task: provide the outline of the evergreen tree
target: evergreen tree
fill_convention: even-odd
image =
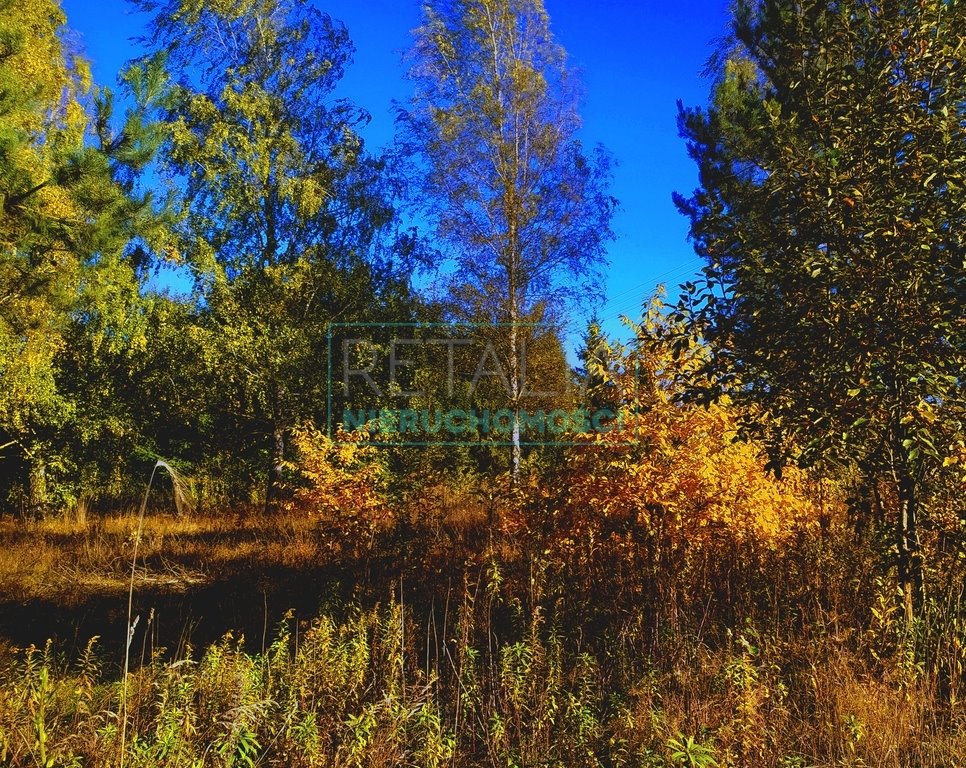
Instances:
[[[154,213],[151,196],[136,194],[134,179],[152,153],[151,139],[133,110],[122,131],[108,140],[110,98],[102,93],[94,116],[84,107],[91,93],[87,63],[65,43],[66,18],[56,1],[13,1],[0,4],[0,397],[0,484],[5,495],[33,508],[70,501],[76,491],[77,456],[65,444],[65,432],[73,429],[88,398],[64,367],[67,358],[78,355],[78,334],[87,334],[91,345],[124,345],[126,337],[117,327],[118,313],[139,295],[135,264],[163,240],[163,226]]]

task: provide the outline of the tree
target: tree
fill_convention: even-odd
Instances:
[[[151,243],[158,244],[160,236],[150,195],[139,195],[135,189],[136,176],[154,149],[136,109],[130,112],[121,131],[111,135],[109,94],[95,92],[96,112],[90,112],[86,105],[91,92],[87,64],[65,41],[66,19],[57,1],[13,1],[0,6],[0,319],[0,488],[21,499],[22,505],[37,508],[54,501],[68,502],[74,490],[70,481],[77,459],[65,450],[63,434],[73,428],[86,400],[65,374],[65,358],[75,353],[79,330],[116,346],[122,342],[114,311],[139,292],[135,266]]]
[[[580,364],[574,372],[583,398],[592,412],[605,407],[616,414],[619,405],[616,389],[611,379],[615,365],[614,360],[615,354],[595,314],[589,323],[582,339],[583,343],[578,352]]]
[[[610,159],[600,147],[589,158],[577,137],[579,121],[573,76],[566,64],[564,50],[553,40],[542,0],[442,0],[425,4],[425,23],[415,32],[411,75],[416,85],[410,110],[399,113],[407,150],[422,159],[419,194],[442,246],[453,256],[453,296],[462,312],[473,320],[508,324],[506,359],[513,410],[519,410],[521,391],[519,353],[526,322],[541,321],[539,307],[571,305],[595,290],[616,201],[606,193]],[[519,423],[514,424],[514,470],[520,467]]]
[[[899,575],[910,619],[922,588],[918,527],[923,484],[950,456],[962,434],[966,285],[963,236],[966,213],[966,73],[961,56],[966,5],[955,0],[902,1],[882,7],[862,2],[744,0],[737,5],[731,45],[717,63],[717,79],[709,109],[681,109],[680,127],[700,170],[700,187],[690,198],[676,197],[680,210],[690,218],[695,251],[707,261],[701,281],[686,285],[677,310],[708,345],[708,355],[691,382],[691,397],[752,405],[740,423],[742,435],[763,438],[776,472],[789,460],[805,466],[822,460],[857,467],[871,482],[892,484]]]
[[[139,7],[154,13],[151,41],[156,53],[161,53],[174,83],[164,118],[171,132],[164,157],[166,172],[183,186],[185,209],[183,236],[207,311],[206,323],[221,384],[220,423],[234,450],[250,447],[269,459],[265,506],[270,507],[284,464],[287,432],[298,422],[314,416],[325,399],[325,323],[355,318],[375,304],[406,294],[404,241],[392,241],[380,251],[383,233],[393,233],[394,213],[383,190],[382,165],[368,156],[355,129],[369,118],[362,110],[332,98],[332,93],[353,51],[345,27],[300,0],[243,0],[237,3],[140,0]]]

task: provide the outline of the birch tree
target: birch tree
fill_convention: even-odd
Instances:
[[[450,264],[451,296],[456,302],[456,316],[506,325],[506,360],[512,409],[519,412],[523,390],[520,355],[529,322],[548,320],[542,306],[559,316],[596,292],[616,201],[607,193],[611,160],[601,147],[587,153],[578,138],[579,125],[577,85],[562,47],[554,41],[542,0],[436,0],[425,5],[424,23],[416,30],[411,59],[415,91],[410,107],[400,113],[405,149],[418,159],[419,198]],[[520,463],[519,418],[513,427],[513,467],[516,474]]]

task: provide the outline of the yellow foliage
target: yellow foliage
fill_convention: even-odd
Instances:
[[[298,460],[288,466],[303,480],[303,485],[295,491],[292,504],[313,514],[332,524],[343,534],[371,533],[389,521],[391,510],[386,497],[389,474],[381,460],[382,456],[371,446],[360,445],[351,435],[342,432],[333,440],[310,424],[294,429],[292,443],[298,453]]]
[[[959,472],[961,482],[966,484],[966,441],[959,439],[953,442],[949,445],[947,453],[943,461],[943,467],[953,467]]]
[[[730,541],[756,541],[773,545],[817,521],[821,512],[808,497],[809,478],[799,470],[788,470],[781,481],[766,475],[756,446],[733,441],[733,419],[726,408],[686,409],[663,400],[629,425],[637,431],[637,445],[622,446],[616,442],[628,435],[611,437],[590,449],[580,449],[571,457],[569,491],[571,504],[611,519],[632,518],[652,527],[657,516],[665,527],[670,521],[692,545],[724,533]]]
[[[595,441],[571,450],[561,477],[562,488],[552,503],[560,545],[587,549],[589,541],[607,539],[655,543],[681,554],[696,550],[719,551],[723,548],[760,551],[774,549],[839,511],[837,495],[803,470],[787,468],[780,479],[766,473],[760,446],[736,440],[737,413],[727,402],[704,407],[682,405],[673,398],[673,371],[693,363],[688,356],[676,359],[667,349],[646,340],[662,319],[654,307],[637,331],[642,344],[617,367],[618,373],[601,371],[618,392],[625,407],[624,429],[596,436]],[[697,347],[688,354],[699,355]]]

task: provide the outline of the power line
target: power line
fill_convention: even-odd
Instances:
[[[640,292],[647,288],[652,288],[664,278],[681,274],[692,271],[692,266],[693,268],[704,261],[700,257],[696,257],[687,262],[683,265],[679,265],[669,270],[654,276],[647,281],[638,284],[611,296],[601,307],[602,310],[623,298],[629,295]]]
[[[611,306],[607,315],[597,318],[601,323],[616,319],[630,311],[641,307],[643,303],[644,297],[641,297],[629,302],[621,302],[615,306]],[[647,283],[644,285],[652,287],[662,280],[661,278],[673,277],[676,278],[694,274],[695,271],[689,266],[685,266],[674,270],[669,271],[655,277],[653,282]],[[692,265],[702,260],[698,259],[688,263]],[[614,302],[608,302],[605,307]]]

